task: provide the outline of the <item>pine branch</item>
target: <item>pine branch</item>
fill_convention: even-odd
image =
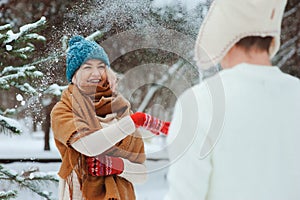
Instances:
[[[27,60],[32,54],[35,50],[35,46],[34,46],[33,42],[45,42],[46,38],[45,37],[33,32],[34,31],[38,31],[43,28],[46,23],[46,21],[45,17],[43,17],[35,23],[27,24],[21,27],[19,32],[15,33],[11,30],[13,28],[9,25],[5,25],[1,27],[0,28],[0,42],[0,54],[1,62],[0,64],[5,66],[5,58],[13,59],[14,58],[20,58],[23,60]],[[6,32],[3,31],[5,30]]]
[[[104,33],[101,31],[98,30],[86,37],[87,40],[93,41],[99,38],[103,37]]]
[[[20,175],[16,172],[12,170],[8,170],[3,167],[0,164],[0,179],[2,180],[11,181],[16,184],[21,188],[25,188],[32,191],[33,192],[38,195],[47,199],[48,200],[52,200],[51,193],[50,193],[46,191],[41,191],[39,187],[36,185],[40,185],[40,181],[45,181],[58,182],[58,180],[56,176],[48,173],[34,172],[29,171],[28,173],[24,172],[22,173],[24,174]],[[39,184],[34,184],[37,183]]]
[[[5,117],[2,115],[0,115],[0,132],[7,133],[20,134],[22,131],[20,127],[19,126],[18,122],[13,119]]]
[[[8,30],[12,28],[10,24],[8,24],[0,26],[0,47],[3,45],[1,45],[6,39],[7,41],[8,36],[9,35],[5,34]]]
[[[6,25],[1,25],[0,28],[0,34],[1,34],[12,28],[10,24],[4,24]]]
[[[21,175],[21,176],[25,178],[25,180],[29,180],[36,181],[45,180],[54,182],[58,182],[58,178],[56,172],[51,173],[51,172],[46,173],[44,172],[40,172],[38,168],[39,167],[31,167],[31,168],[27,170],[22,172]]]
[[[12,198],[16,198],[17,194],[17,191],[13,190],[8,190],[10,191],[0,191],[0,199],[3,200],[7,200]]]
[[[28,83],[23,84],[19,82],[21,79],[34,78],[39,78],[43,76],[43,72],[37,71],[35,66],[29,65],[23,65],[25,66],[17,67],[9,66],[4,68],[0,74],[0,88],[5,89],[9,89],[11,85],[26,93],[33,94],[37,94],[36,89],[33,87]]]
[[[20,28],[20,32],[16,33],[14,33],[10,30],[7,32],[8,36],[9,36],[7,40],[4,41],[4,44],[7,44],[13,41],[19,40],[19,39],[32,31],[37,29],[46,24],[46,19],[45,17],[41,17],[41,19],[34,23],[28,24],[25,25]],[[42,35],[41,37],[43,37]]]
[[[44,94],[49,94],[55,96],[61,96],[63,90],[67,88],[68,87],[67,85],[63,86],[60,86],[56,84],[54,84],[50,85],[47,89],[44,90]]]
[[[48,62],[52,60],[55,60],[60,59],[60,58],[65,56],[65,52],[60,52],[62,53],[54,53],[47,56],[49,57],[45,57],[38,60],[30,64],[32,65],[36,65],[41,63]],[[105,32],[101,31],[98,30],[94,32],[85,38],[88,40],[94,41],[93,40],[101,38],[104,34],[103,33]],[[66,48],[67,44],[67,39],[68,38],[64,37],[62,39],[63,43],[62,48],[64,50],[68,49]]]

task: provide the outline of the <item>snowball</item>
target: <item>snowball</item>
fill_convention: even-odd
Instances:
[[[25,101],[21,101],[21,105],[24,106],[26,102]]]
[[[6,50],[8,51],[10,51],[14,48],[10,45],[6,45]]]
[[[18,102],[19,101],[23,101],[23,96],[21,94],[17,94],[16,98]]]

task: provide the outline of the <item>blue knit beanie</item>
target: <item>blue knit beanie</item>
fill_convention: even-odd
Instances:
[[[69,48],[67,52],[66,65],[66,76],[68,81],[71,82],[74,74],[80,66],[88,60],[92,59],[96,59],[100,60],[105,63],[109,68],[110,66],[109,59],[106,53],[102,47],[100,45],[93,41],[86,40],[84,37],[80,36],[75,36],[70,39],[69,44]]]

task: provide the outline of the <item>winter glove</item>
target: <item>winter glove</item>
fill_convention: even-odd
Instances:
[[[154,117],[148,114],[140,112],[136,112],[130,116],[134,122],[137,127],[142,127],[152,132],[153,134],[158,135],[161,133],[162,133],[165,135],[167,135],[169,130],[170,122],[167,122]]]
[[[95,176],[107,176],[116,174],[117,175],[122,173],[124,169],[124,163],[122,159],[118,157],[115,157],[103,155],[99,155],[95,157],[87,157],[86,160],[88,167],[88,171],[90,175]]]
[[[146,168],[143,164],[133,163],[127,160],[122,158],[103,155],[99,155],[95,157],[87,157],[86,162],[87,160],[89,174],[93,176],[101,176],[118,175],[133,183],[141,183],[145,182],[147,175]]]

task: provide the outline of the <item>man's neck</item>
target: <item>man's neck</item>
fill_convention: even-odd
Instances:
[[[260,51],[253,49],[246,51],[245,50],[238,47],[234,48],[232,48],[226,55],[223,60],[221,64],[223,68],[231,68],[239,64],[243,63],[247,63],[255,65],[270,66],[272,66],[271,61],[270,61],[268,52],[264,51]]]
[[[269,54],[267,52],[251,51],[250,51],[245,54],[241,54],[240,57],[240,59],[238,59],[236,64],[243,63],[241,62],[257,65],[270,66],[272,65],[269,58]]]

